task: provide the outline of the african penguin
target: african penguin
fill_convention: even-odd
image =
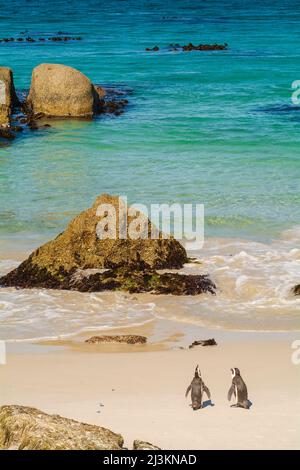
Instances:
[[[205,392],[209,400],[210,398],[210,392],[209,390],[204,383],[201,377],[201,373],[198,368],[199,368],[198,364],[195,369],[195,372],[194,377],[191,383],[187,389],[185,393],[186,398],[191,390],[192,407],[194,411],[195,410],[202,408],[203,398],[203,392]]]
[[[240,407],[242,408],[249,409],[249,405],[247,388],[246,385],[241,376],[240,371],[238,368],[231,368],[232,382],[232,384],[228,392],[228,400],[230,401],[233,393],[236,399],[236,403],[230,406],[233,407]]]

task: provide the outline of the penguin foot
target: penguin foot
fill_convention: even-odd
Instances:
[[[239,403],[231,405],[231,407],[243,408],[244,409],[249,409],[249,408],[248,404]]]
[[[250,408],[249,404],[248,403],[246,404],[240,405],[240,408],[241,406],[244,410],[245,409],[249,410]]]

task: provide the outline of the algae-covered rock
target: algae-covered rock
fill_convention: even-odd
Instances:
[[[83,423],[56,415],[49,415],[37,409],[29,407],[14,405],[0,407],[0,449],[29,450],[122,450],[124,441],[122,436],[102,427]]]
[[[166,238],[152,225],[145,215],[138,213],[134,215],[128,213],[127,209],[118,197],[105,194],[97,198],[93,206],[75,217],[64,232],[32,253],[21,265],[0,279],[0,285],[27,288],[48,288],[74,290],[85,292],[90,292],[110,290],[123,290],[131,293],[148,292],[158,294],[195,295],[208,292],[214,294],[216,287],[207,275],[188,275],[176,272],[166,272],[160,273],[156,270],[163,269],[180,268],[188,261],[186,251],[178,241],[172,238]],[[99,224],[111,220],[112,214],[107,217],[107,207],[112,208],[116,218],[116,232],[113,237],[105,238],[99,237]],[[129,228],[137,217],[147,236],[135,239],[131,236]],[[123,216],[125,212],[126,217],[125,232],[121,232],[124,224]],[[156,233],[156,238],[150,238],[153,228]]]
[[[144,344],[147,342],[147,338],[145,336],[137,335],[104,335],[100,336],[94,336],[86,340],[85,342],[89,344],[117,343],[136,344]]]
[[[126,266],[99,272],[86,274],[83,272],[79,277],[77,272],[70,278],[66,278],[61,288],[76,290],[82,292],[99,292],[109,290],[122,290],[131,293],[144,293],[161,294],[184,295],[196,295],[204,293],[215,294],[216,286],[207,275],[189,275],[173,272],[161,274],[147,267],[136,269]]]
[[[124,239],[119,238],[120,203],[122,215],[124,209],[118,197],[104,194],[97,198],[93,206],[83,212],[73,219],[65,231],[49,242],[37,249],[16,269],[0,279],[0,284],[8,286],[17,286],[25,288],[35,287],[76,289],[76,281],[72,277],[77,270],[102,269],[130,268],[131,271],[147,268],[149,269],[180,268],[187,260],[186,251],[178,241],[172,238],[163,240],[161,233],[157,239],[146,238],[132,239],[128,236]],[[104,207],[108,205],[115,209],[117,223],[115,238],[100,239],[97,231],[98,223],[106,220],[105,214],[99,215],[99,207]],[[104,274],[97,278],[104,282],[107,288],[114,288],[109,286],[110,279],[113,284],[119,284],[118,273],[111,275]],[[151,232],[151,223],[146,219],[148,232]],[[135,218],[128,215],[128,225]],[[145,215],[141,218],[145,223]]]

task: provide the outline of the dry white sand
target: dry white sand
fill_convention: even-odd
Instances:
[[[48,413],[57,413],[64,416],[106,427],[124,436],[126,445],[130,448],[133,440],[137,438],[149,441],[165,449],[300,449],[300,367],[291,362],[291,342],[287,340],[258,340],[253,336],[253,340],[224,342],[215,347],[199,347],[189,350],[109,353],[80,350],[58,350],[46,346],[37,348],[37,352],[28,351],[9,353],[6,366],[0,366],[0,404],[17,404],[37,407]],[[198,362],[204,379],[211,392],[214,405],[195,412],[189,406],[190,400],[183,397],[193,375],[194,367]],[[231,382],[230,367],[239,367],[249,390],[249,397],[253,404],[250,410],[230,408],[226,395]]]

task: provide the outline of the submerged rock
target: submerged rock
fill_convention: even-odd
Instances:
[[[160,448],[148,442],[139,440],[134,440],[133,445],[133,450],[161,450]]]
[[[15,139],[15,135],[12,130],[8,127],[1,127],[0,125],[0,138],[2,138],[8,140],[13,140]]]
[[[6,127],[10,126],[11,120],[11,115],[15,106],[17,105],[18,101],[15,90],[14,85],[13,77],[13,73],[11,69],[7,67],[0,67],[0,126],[4,126]],[[6,137],[3,134],[2,137]]]
[[[94,336],[86,340],[85,342],[89,344],[114,343],[138,344],[144,344],[147,342],[147,338],[145,336],[135,335],[104,335],[102,336]]]
[[[33,69],[30,91],[27,100],[27,104],[34,114],[39,113],[43,113],[47,116],[60,117],[92,117],[96,108],[99,106],[99,96],[89,78],[79,71],[71,67],[59,64],[42,64]]]
[[[35,287],[74,290],[89,292],[112,290],[124,290],[131,293],[148,292],[159,294],[190,295],[196,295],[204,292],[215,293],[216,285],[205,275],[189,275],[173,272],[158,273],[157,269],[180,269],[188,260],[186,252],[180,243],[173,238],[163,238],[163,234],[154,227],[145,215],[137,211],[134,216],[129,214],[127,208],[119,197],[103,194],[97,198],[93,206],[80,214],[70,223],[66,230],[51,241],[37,249],[18,267],[0,279],[0,285],[27,288]],[[105,226],[111,219],[107,217],[107,207],[113,210],[116,222],[116,231],[113,238],[98,238],[98,224]],[[130,228],[132,223],[138,223],[145,238],[130,238]],[[156,232],[156,238],[150,238],[152,232]],[[99,214],[99,207],[106,210]]]
[[[48,38],[49,42],[50,40],[55,42],[60,41],[65,41],[63,42],[70,41],[77,41],[82,40],[82,37],[62,36],[53,36]],[[38,39],[41,41],[44,39]]]
[[[151,48],[147,48],[145,49],[147,52],[152,51],[156,52],[159,51],[159,47],[157,46],[155,46]]]
[[[122,436],[102,427],[83,423],[56,415],[49,415],[37,409],[23,406],[13,405],[0,407],[0,449],[27,450],[122,450],[124,441]]]
[[[100,112],[106,114],[112,114],[116,116],[123,114],[125,108],[128,103],[128,99],[123,99],[115,100],[117,99],[113,99],[111,100],[104,100]]]
[[[195,45],[190,42],[189,44],[183,45],[178,44],[178,43],[169,45],[169,50],[172,51],[183,51],[187,52],[192,51],[211,51],[222,50],[226,50],[228,49],[228,45],[227,43],[223,44],[216,44],[218,43],[210,44],[203,44]],[[151,48],[147,47],[145,50],[148,52],[156,52],[160,50],[158,46],[155,46]]]
[[[294,295],[300,295],[300,284],[296,285],[293,289],[293,291]]]
[[[40,37],[35,39],[29,36],[24,38],[22,37],[0,38],[0,43],[2,42],[6,43],[13,42],[23,42],[25,41],[30,43],[34,43],[38,41],[41,42],[45,42],[46,40],[51,41],[57,42],[58,41],[65,41],[63,42],[72,41],[78,41],[82,40],[82,37],[78,36],[76,36],[76,37],[67,35],[62,37],[60,36],[52,36],[47,38],[43,37]],[[59,32],[59,35],[64,34]],[[24,34],[26,33],[22,33],[20,34]]]
[[[227,43],[223,44],[216,44],[218,43],[210,44],[204,44],[194,45],[191,43],[182,46],[183,51],[196,51],[194,50],[201,51],[208,51],[221,50],[225,50],[228,48],[228,44]]]

